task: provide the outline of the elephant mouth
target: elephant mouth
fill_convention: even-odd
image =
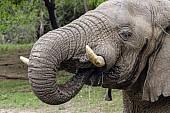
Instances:
[[[134,65],[133,66],[132,71],[125,76],[126,78],[122,81],[117,80],[120,78],[120,74],[119,67],[115,66],[114,66],[110,69],[106,71],[100,72],[102,71],[94,71],[90,78],[91,79],[87,82],[86,83],[87,85],[98,86],[102,86],[103,88],[118,89],[126,89],[130,87],[136,80],[138,78],[137,73],[139,70],[140,62],[141,64],[143,54],[147,47],[148,40],[146,40],[146,42],[143,46],[136,58],[135,61]]]
[[[125,76],[127,77],[124,81],[118,82],[118,81],[116,82],[114,81],[114,83],[112,82],[113,86],[112,84],[113,88],[120,89],[128,89],[137,79],[138,78],[137,73],[139,70],[140,63],[142,62],[142,58],[143,54],[147,47],[148,41],[147,39],[146,41],[142,48],[137,56],[131,72],[127,75]],[[104,74],[104,75],[106,78],[111,80],[111,81],[115,80],[119,78],[120,76],[117,75],[117,76],[107,76],[111,74]],[[115,75],[116,75],[116,73],[114,74]],[[115,69],[114,67],[113,69]],[[105,86],[104,84],[103,86]]]
[[[135,81],[137,77],[137,75],[136,75],[139,69],[139,66],[141,61],[142,53],[138,55],[135,61],[135,65],[134,63],[133,68],[130,74],[129,75],[125,75],[129,77],[125,79],[127,80],[125,80],[121,82],[115,82],[115,88],[118,89],[126,89],[130,87]]]

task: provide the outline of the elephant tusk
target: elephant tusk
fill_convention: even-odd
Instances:
[[[22,56],[20,56],[20,60],[24,63],[28,65],[29,61],[29,59]]]
[[[93,51],[87,44],[86,47],[86,51],[88,59],[96,66],[98,67],[102,67],[105,66],[105,62],[103,57],[101,56],[97,56]]]

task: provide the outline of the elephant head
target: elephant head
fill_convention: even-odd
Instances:
[[[35,94],[44,102],[50,104],[60,104],[66,102],[75,96],[81,89],[84,84],[101,86],[107,88],[129,89],[136,83],[143,70],[147,69],[147,74],[143,89],[143,99],[155,101],[159,95],[169,96],[170,94],[169,86],[170,88],[170,76],[168,75],[170,72],[170,34],[169,36],[170,28],[170,2],[167,0],[129,0],[109,0],[100,5],[94,10],[88,12],[66,26],[60,28],[49,32],[40,38],[33,46],[29,59],[28,75],[30,83]],[[56,79],[56,71],[63,69],[77,74],[63,84],[57,84]],[[98,61],[101,57],[102,61]]]

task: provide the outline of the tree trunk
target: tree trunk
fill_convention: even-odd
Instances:
[[[40,15],[40,28],[39,33],[41,37],[44,33],[44,24],[43,19],[44,21],[43,16],[43,12],[41,10]]]
[[[90,9],[88,9],[88,5],[87,0],[83,0],[83,3],[85,12],[86,12]]]
[[[37,36],[36,39],[38,40],[44,33],[44,23],[43,12],[41,10],[40,13],[38,15],[40,19],[39,20],[39,24],[36,28],[36,32]]]
[[[46,6],[48,11],[51,24],[53,29],[55,29],[59,28],[59,26],[56,20],[55,11],[55,0],[44,0],[45,4],[45,6]]]

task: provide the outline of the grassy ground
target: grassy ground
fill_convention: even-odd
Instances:
[[[31,48],[33,44],[0,44],[0,50],[1,54],[2,52],[6,52],[17,51],[27,50]]]
[[[81,113],[79,112],[88,113],[121,113],[122,111],[122,105],[121,92],[116,90],[112,90],[113,101],[108,102],[104,100],[105,94],[105,89],[95,87],[85,86],[84,87],[77,96],[67,103],[57,106],[50,106],[43,103],[33,94],[27,80],[1,80],[0,83],[0,113],[2,109],[3,110],[9,110],[9,109],[16,112],[17,111],[25,111],[40,113],[46,112],[51,113]]]

